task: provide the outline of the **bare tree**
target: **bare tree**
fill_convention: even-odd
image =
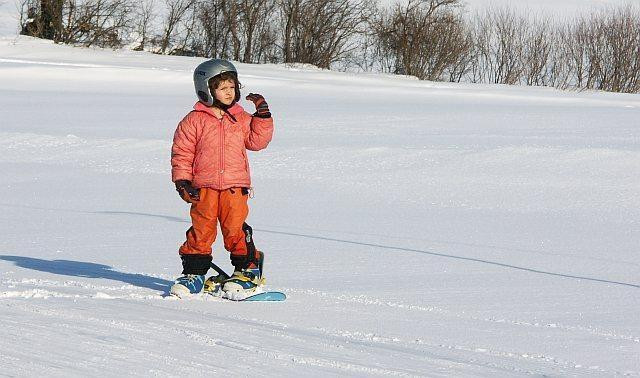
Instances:
[[[559,57],[565,60],[567,67],[567,79],[561,86],[565,88],[571,86],[579,88],[583,88],[587,79],[588,64],[587,55],[588,48],[587,45],[589,39],[588,22],[586,19],[582,18],[572,24],[564,25],[560,31],[560,39],[562,42],[559,47],[560,50]]]
[[[165,54],[171,43],[175,37],[177,26],[183,21],[186,14],[195,4],[195,0],[164,0],[167,10],[163,25],[163,31],[162,36],[160,39],[159,53]]]
[[[239,3],[241,22],[241,28],[243,32],[244,50],[242,60],[244,62],[260,62],[269,49],[269,45],[275,44],[275,33],[270,26],[276,3],[272,0],[243,0]]]
[[[548,85],[553,81],[553,64],[552,60],[554,57],[553,52],[556,47],[556,35],[549,18],[529,21],[533,24],[526,28],[526,34],[524,38],[523,63],[523,79],[526,84],[535,86]]]
[[[365,23],[375,10],[375,1],[369,0],[280,0],[278,4],[282,28],[282,53],[285,63],[308,63],[323,68],[329,68],[331,64],[338,61],[357,48],[357,43],[354,39],[363,33],[365,27]]]
[[[156,18],[155,7],[155,0],[145,0],[140,2],[139,8],[137,8],[136,15],[136,31],[140,40],[138,46],[134,50],[140,51],[144,50],[151,36],[153,24]]]
[[[38,21],[39,16],[40,12],[37,1],[31,0],[23,0],[18,6],[20,14],[20,22],[21,34],[36,37],[42,36],[42,23]]]
[[[199,55],[225,58],[250,63],[259,63],[274,60],[276,41],[276,34],[274,26],[273,13],[275,5],[275,0],[210,0],[196,3],[193,27],[188,43],[193,51]],[[188,33],[192,28],[186,28]]]
[[[128,39],[133,23],[133,4],[128,0],[87,0],[79,2],[75,0],[66,0],[63,10],[64,24],[60,41],[64,43],[81,44],[86,47],[93,46],[118,48],[122,46]]]
[[[280,13],[283,37],[282,49],[283,53],[284,62],[293,62],[293,43],[292,43],[294,31],[301,22],[301,7],[303,0],[278,0],[278,8]]]
[[[479,15],[474,19],[475,41],[478,57],[474,71],[473,81],[485,82],[499,84],[517,84],[521,79],[524,69],[526,35],[529,33],[527,20],[523,17],[519,16],[512,10],[508,8],[490,9]]]
[[[383,71],[399,74],[413,75],[421,79],[434,80],[440,80],[444,78],[443,74],[448,70],[450,80],[460,80],[461,72],[466,71],[472,46],[470,35],[458,10],[460,5],[459,0],[411,0],[405,4],[398,4],[390,11],[381,13],[374,23],[373,28],[378,41],[377,46],[377,58]]]
[[[191,42],[192,47],[200,56],[228,58],[227,51],[227,27],[223,13],[225,0],[212,0],[205,2],[201,2],[196,5],[197,9],[196,23],[200,32],[195,34]]]
[[[20,4],[20,12],[21,34],[29,35],[34,37],[53,40],[58,42],[60,38],[62,30],[62,16],[64,0],[23,0]]]
[[[223,12],[225,19],[227,34],[227,38],[229,38],[231,51],[231,58],[234,60],[240,60],[242,44],[240,25],[240,16],[241,10],[239,1],[232,1],[223,1]]]
[[[446,72],[448,73],[448,80],[451,82],[460,82],[468,75],[472,68],[474,62],[477,58],[477,51],[475,48],[473,38],[473,34],[469,27],[469,25],[465,23],[464,25],[459,25],[460,29],[456,35],[451,41],[451,49],[455,54],[450,55],[452,58],[446,68]]]
[[[602,42],[604,59],[601,60],[598,89],[616,92],[625,92],[632,93],[640,91],[640,12],[636,12],[631,6],[621,7],[607,13],[600,22],[599,26],[602,30]]]

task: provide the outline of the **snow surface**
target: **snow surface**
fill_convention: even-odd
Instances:
[[[189,225],[188,208],[178,197],[170,181],[169,149],[175,125],[193,106],[192,69],[202,60],[122,51],[73,48],[27,38],[0,38],[0,313],[0,376],[94,376],[211,374],[285,376],[587,376],[640,375],[640,97],[636,95],[559,91],[555,89],[433,83],[403,77],[333,73],[310,68],[238,64],[245,91],[264,93],[275,116],[276,134],[268,150],[250,154],[255,191],[250,218],[258,247],[265,251],[268,288],[289,294],[284,303],[233,303],[214,298],[179,300],[166,296],[171,281],[181,272],[177,250]],[[214,260],[229,270],[228,255],[217,240]]]

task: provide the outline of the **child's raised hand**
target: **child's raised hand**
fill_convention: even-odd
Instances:
[[[270,118],[271,114],[267,103],[263,96],[259,94],[250,93],[246,98],[248,100],[253,102],[256,108],[255,116],[262,118]]]

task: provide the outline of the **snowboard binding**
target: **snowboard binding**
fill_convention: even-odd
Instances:
[[[266,280],[263,274],[263,267],[264,255],[262,251],[257,251],[258,258],[251,259],[251,263],[258,267],[254,269],[244,269],[235,271],[233,275],[230,275],[222,269],[212,262],[211,266],[217,273],[217,275],[212,275],[205,281],[203,290],[205,293],[220,296],[225,294],[224,285],[230,282],[238,283],[242,286],[252,287],[251,293],[246,293],[249,295],[253,294],[253,291],[258,291],[265,285]]]

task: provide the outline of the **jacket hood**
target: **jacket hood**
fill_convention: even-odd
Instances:
[[[207,113],[215,117],[215,115],[210,107],[206,106],[206,105],[199,101],[193,107],[195,111],[198,111]],[[243,107],[239,104],[235,102],[232,106],[227,109],[227,112],[235,116],[243,112],[244,111]]]

